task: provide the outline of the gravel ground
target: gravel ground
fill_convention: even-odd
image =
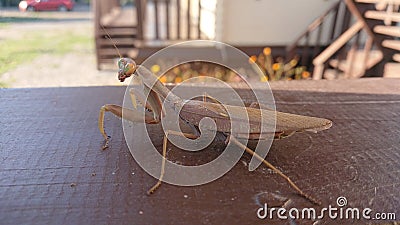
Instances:
[[[105,85],[121,85],[116,76],[116,70],[102,71],[98,71],[96,67],[96,62],[94,49],[86,50],[77,49],[63,55],[43,54],[32,60],[19,66],[12,70],[0,75],[0,82],[5,84],[11,88],[44,87],[86,86]],[[92,36],[93,32],[93,24],[91,18],[91,13],[87,11],[82,12],[64,13],[54,12],[43,14],[52,18],[57,18],[57,20],[34,22],[14,23],[0,28],[0,40],[20,38],[22,32],[28,32],[31,30],[47,32],[54,32],[58,30],[77,32],[89,32]],[[7,13],[3,11],[0,16],[16,17],[22,13],[15,11],[11,11]]]
[[[6,83],[8,87],[13,88],[36,87],[56,87],[79,86],[117,85],[121,85],[117,78],[117,73],[114,71],[97,71],[95,63],[95,57],[93,54],[69,53],[62,56],[57,56],[45,54],[35,59],[30,63],[24,64],[13,70],[1,75],[0,81]]]

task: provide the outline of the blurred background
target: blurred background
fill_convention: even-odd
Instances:
[[[265,75],[259,78],[259,82],[283,80],[316,79],[355,79],[367,77],[400,77],[400,23],[399,0],[386,1],[358,0],[312,0],[305,2],[293,0],[278,1],[262,0],[127,0],[0,0],[0,87],[50,87],[67,86],[122,85],[116,78],[117,69],[115,63],[119,56],[114,43],[123,57],[131,57],[140,63],[158,50],[181,41],[202,39],[220,41],[234,46],[245,52],[249,57],[248,63],[258,65]],[[234,82],[238,81],[237,75],[227,68],[208,63],[195,62],[173,67],[160,80],[167,83],[178,83],[194,76],[212,76],[222,80]],[[155,62],[150,69],[159,76],[163,68],[174,62],[171,58]],[[207,54],[207,46],[203,46],[203,54]]]

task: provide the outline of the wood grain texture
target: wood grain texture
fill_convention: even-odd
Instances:
[[[106,116],[106,129],[112,137],[110,148],[101,152],[103,141],[97,127],[98,110],[105,103],[121,104],[125,87],[86,87],[77,88],[0,89],[0,224],[219,224],[252,224],[272,222],[257,220],[256,211],[264,202],[277,206],[283,203],[273,195],[293,200],[288,207],[311,207],[310,203],[295,193],[282,178],[263,167],[249,173],[247,165],[251,157],[245,155],[238,164],[223,177],[209,184],[193,187],[182,187],[165,184],[152,196],[146,196],[146,191],[157,181],[142,170],[129,153],[124,137],[120,120],[110,115]],[[278,111],[330,118],[334,124],[331,129],[315,134],[302,133],[274,142],[266,159],[285,173],[305,191],[322,201],[322,207],[336,206],[336,197],[345,196],[350,207],[370,207],[373,211],[394,212],[400,217],[400,96],[395,89],[390,95],[393,82],[399,84],[399,79],[381,80],[373,87],[383,90],[381,94],[308,91],[322,84],[317,81],[304,82],[303,90],[290,90],[291,84],[285,83],[286,91],[276,86],[274,93]],[[214,156],[223,143],[215,143],[195,157],[187,157],[188,164]],[[327,86],[336,90],[356,89],[357,81],[346,81],[340,88],[335,85],[335,81],[329,81]],[[150,127],[150,131],[155,137],[160,149],[162,135],[156,127]],[[182,154],[176,149],[171,147],[170,158],[179,158]],[[322,224],[335,223],[325,218]],[[241,90],[242,95],[246,96],[247,90]],[[296,221],[300,224],[311,221]]]

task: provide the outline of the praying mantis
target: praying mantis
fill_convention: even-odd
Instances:
[[[105,112],[110,112],[119,117],[132,122],[143,122],[143,116],[145,124],[156,124],[160,122],[164,112],[161,99],[178,114],[181,120],[190,125],[194,133],[185,133],[174,131],[165,131],[163,142],[162,156],[163,156],[160,176],[156,184],[148,190],[147,194],[151,194],[159,188],[162,182],[165,171],[165,166],[168,138],[169,135],[177,135],[192,139],[199,138],[200,134],[198,129],[200,121],[204,118],[210,118],[216,123],[216,132],[228,139],[251,155],[255,157],[265,165],[283,178],[302,196],[316,204],[320,202],[304,192],[287,176],[281,171],[238,140],[241,138],[247,138],[251,140],[260,140],[264,138],[267,133],[260,127],[261,116],[276,117],[276,129],[273,135],[275,139],[280,139],[291,135],[297,132],[303,132],[307,131],[314,132],[325,130],[332,126],[332,121],[322,118],[312,117],[286,113],[266,109],[258,104],[252,104],[248,107],[244,107],[222,104],[216,101],[184,100],[173,93],[159,81],[157,76],[142,66],[138,67],[132,59],[121,57],[118,62],[118,78],[122,83],[127,78],[133,76],[140,76],[143,83],[145,95],[147,94],[147,99],[138,99],[147,109],[142,116],[136,111],[112,104],[107,104],[101,107],[99,115],[98,126],[101,133],[104,138],[105,142],[103,149],[106,149],[109,145],[109,137],[105,131],[104,126],[104,118]],[[243,135],[247,130],[242,133],[239,125],[233,133],[230,125],[231,120],[235,120],[235,122],[249,126],[249,134]],[[137,104],[135,96],[139,96],[132,88],[129,92],[134,106]],[[248,114],[248,121],[240,119],[243,112]],[[208,97],[213,100],[212,96]]]

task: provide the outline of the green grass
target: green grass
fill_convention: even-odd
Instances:
[[[8,23],[0,23],[0,29],[3,28],[3,29],[8,27],[10,24]]]
[[[67,53],[71,51],[91,51],[93,48],[93,39],[88,33],[84,34],[75,34],[72,32],[53,32],[28,32],[22,35],[21,38],[16,39],[0,40],[0,75],[22,64],[29,62],[41,54],[53,54],[58,55]]]
[[[36,17],[0,17],[0,24],[14,23],[29,22],[36,22],[44,19]]]

